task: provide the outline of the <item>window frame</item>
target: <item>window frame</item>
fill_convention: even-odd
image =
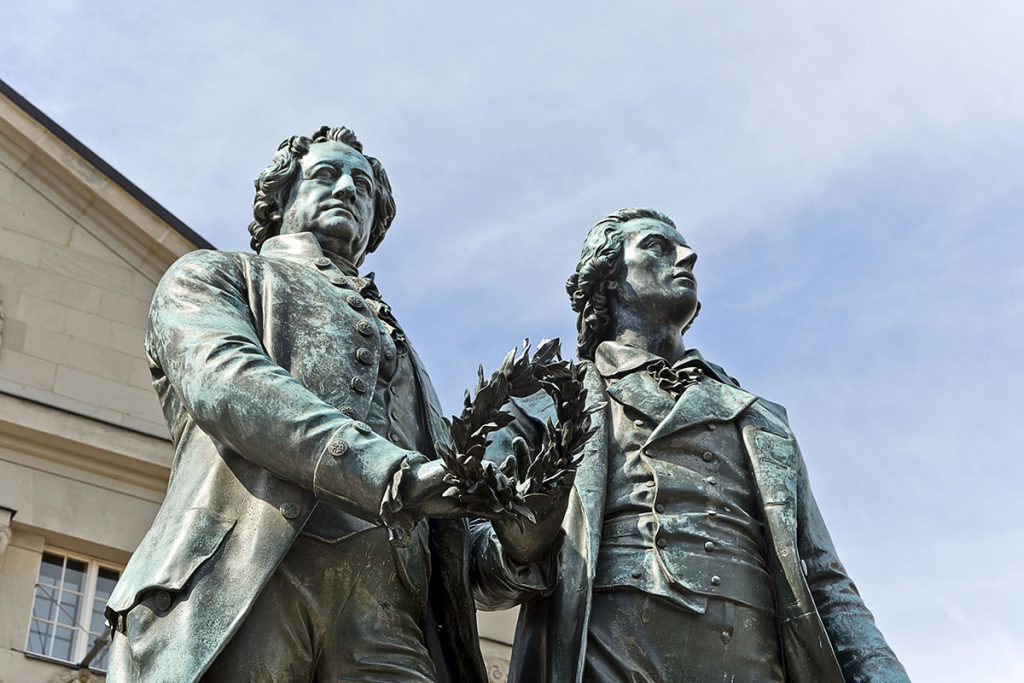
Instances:
[[[91,623],[91,619],[96,600],[96,591],[100,569],[117,572],[119,580],[125,566],[98,558],[55,546],[45,545],[40,554],[36,569],[32,598],[24,644],[24,655],[66,665],[77,666],[87,655],[94,637],[88,627]],[[56,612],[52,623],[48,620],[39,620],[50,625],[53,630],[47,642],[47,649],[51,650],[57,627],[69,628],[59,623],[60,598],[64,590],[64,577],[68,559],[84,563],[86,567],[78,616],[79,621],[72,625],[71,659],[66,660],[50,654],[36,652],[29,649],[29,640],[32,635],[33,622],[38,620],[34,615],[37,593],[40,586],[40,574],[45,554],[57,556],[64,560],[61,577],[61,584],[58,588]],[[90,663],[89,669],[99,672],[105,672],[106,668],[100,668]]]

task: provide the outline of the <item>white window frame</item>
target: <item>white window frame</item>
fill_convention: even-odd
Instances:
[[[119,577],[123,572],[124,566],[53,546],[45,546],[37,564],[27,631],[24,639],[26,655],[52,661],[76,665],[82,661],[88,653],[93,637],[88,628],[94,606],[99,569],[105,569],[118,572]],[[35,652],[28,649],[34,617],[33,615],[39,583],[39,573],[41,569],[44,554],[49,554],[65,558],[64,568],[67,560],[75,560],[86,564],[86,571],[78,619],[86,619],[86,626],[79,622],[73,625],[73,636],[70,661],[48,654]],[[99,671],[106,669],[90,665],[92,669]],[[63,571],[62,573],[62,585],[57,588],[63,592]],[[50,643],[54,640],[51,633]]]

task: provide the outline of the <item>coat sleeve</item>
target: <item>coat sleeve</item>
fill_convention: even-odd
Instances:
[[[196,251],[181,258],[165,274],[154,294],[146,343],[159,393],[174,392],[162,402],[174,438],[178,439],[184,410],[193,418],[197,426],[223,446],[281,478],[297,484],[324,500],[364,519],[376,520],[387,485],[410,453],[373,434],[364,434],[355,428],[356,423],[319,398],[268,356],[254,323],[248,297],[264,295],[252,282],[251,265],[243,255],[211,251]]]
[[[884,639],[838,556],[811,491],[804,462],[801,456],[798,462],[797,516],[798,551],[805,565],[807,583],[846,680],[852,683],[910,683],[906,671]]]
[[[470,523],[471,558],[470,574],[474,595],[478,608],[486,610],[508,609],[538,595],[546,595],[553,587],[557,569],[554,564],[558,547],[553,547],[544,558],[532,563],[520,565],[506,555],[489,521],[477,518]],[[507,407],[515,419],[510,425],[492,434],[485,458],[498,464],[512,452],[512,441],[517,437],[524,438],[533,453],[539,450],[543,436],[545,420],[553,414],[553,405],[546,393],[539,393],[525,399],[513,399]]]

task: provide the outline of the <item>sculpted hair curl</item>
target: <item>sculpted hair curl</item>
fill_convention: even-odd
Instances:
[[[573,309],[577,314],[577,326],[578,334],[577,353],[579,358],[593,361],[595,351],[599,343],[606,340],[611,326],[611,317],[609,309],[610,292],[608,284],[617,278],[622,266],[624,237],[623,224],[635,219],[644,218],[656,220],[675,228],[674,222],[666,215],[653,209],[625,208],[610,214],[600,221],[590,230],[585,238],[581,256],[575,271],[566,281],[566,288]]]
[[[251,237],[251,246],[257,253],[268,238],[279,234],[282,218],[282,213],[300,169],[299,161],[309,150],[312,144],[331,141],[340,142],[363,154],[364,147],[352,130],[346,127],[334,127],[322,126],[311,136],[293,136],[281,142],[271,162],[254,181],[256,192],[253,204],[253,220],[248,227]],[[389,180],[382,164],[376,158],[362,154],[371,167],[375,178],[374,220],[366,252],[371,253],[380,245],[395,216],[396,209]]]

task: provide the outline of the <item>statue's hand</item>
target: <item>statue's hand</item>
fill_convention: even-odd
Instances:
[[[404,476],[400,493],[405,508],[418,517],[441,517],[445,518],[462,517],[477,517],[494,518],[498,513],[488,509],[478,509],[460,502],[457,498],[443,495],[450,485],[444,478],[448,472],[442,461],[433,460],[415,466]],[[492,463],[484,463],[489,467]]]
[[[529,494],[524,497],[525,504],[533,514],[535,521],[531,522],[524,518],[511,518],[507,516],[491,520],[492,526],[507,556],[520,565],[542,559],[560,536],[561,525],[567,508],[575,472],[572,471],[557,489],[543,494]],[[513,454],[500,469],[508,469],[512,458],[518,463],[529,463],[530,453],[525,441],[521,438],[517,438],[512,441]]]

